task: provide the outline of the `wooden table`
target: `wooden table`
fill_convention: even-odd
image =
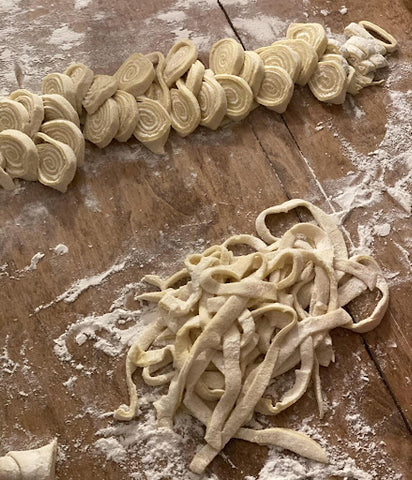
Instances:
[[[401,49],[390,58],[390,68],[380,75],[390,79],[387,86],[366,89],[340,106],[325,105],[315,100],[307,88],[297,88],[287,112],[281,116],[260,107],[245,120],[214,133],[203,128],[183,139],[172,132],[163,158],[153,155],[133,139],[126,144],[114,143],[102,151],[88,144],[85,166],[80,169],[65,195],[36,183],[21,182],[17,192],[0,191],[0,402],[0,455],[10,450],[40,446],[57,435],[61,447],[57,470],[59,480],[101,478],[120,480],[130,478],[128,468],[92,452],[97,430],[106,427],[112,420],[97,413],[110,412],[126,399],[123,354],[112,357],[95,348],[93,339],[79,346],[69,331],[66,340],[73,361],[67,362],[54,352],[55,342],[69,327],[89,314],[104,315],[129,283],[129,292],[139,291],[143,274],[175,272],[185,255],[225,239],[231,233],[253,233],[255,216],[263,209],[291,198],[305,198],[340,218],[353,249],[366,241],[388,277],[392,289],[389,309],[379,328],[363,336],[338,330],[332,333],[337,362],[320,373],[329,409],[324,421],[317,418],[314,398],[309,394],[276,420],[279,426],[310,424],[334,448],[351,456],[361,470],[377,472],[377,478],[412,478],[410,427],[412,422],[410,257],[411,235],[410,213],[401,198],[394,198],[392,188],[401,180],[409,191],[405,156],[383,174],[374,163],[383,153],[367,154],[397,141],[388,129],[411,129],[410,117],[400,115],[395,100],[404,98],[411,85],[412,15],[401,0],[347,0],[341,4],[327,0],[183,1],[159,0],[141,1],[75,0],[22,1],[0,3],[0,94],[5,95],[17,88],[14,72],[14,61],[25,71],[24,87],[40,93],[42,76],[50,72],[62,72],[73,60],[87,64],[97,73],[111,74],[131,52],[167,51],[176,39],[190,37],[198,46],[200,59],[206,63],[212,43],[225,36],[236,38],[249,50],[282,38],[290,21],[316,21],[340,36],[348,22],[367,19],[384,27],[398,39]],[[239,479],[260,473],[268,449],[233,440],[209,468],[220,480]],[[77,280],[105,272],[125,261],[125,265],[81,293],[74,302],[57,301]],[[352,313],[364,314],[374,298],[352,305]],[[38,251],[45,254],[35,269],[26,268]],[[60,243],[68,246],[68,253],[60,256],[52,249]],[[128,309],[139,308],[130,296],[126,298]],[[196,449],[195,442],[187,447],[191,455]],[[387,160],[397,153],[386,151]],[[75,384],[64,383],[75,376]]]

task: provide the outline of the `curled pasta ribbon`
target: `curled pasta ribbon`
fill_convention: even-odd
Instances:
[[[171,108],[170,117],[172,126],[183,138],[194,131],[199,124],[201,117],[201,113],[199,104],[194,94],[188,89],[183,81],[180,78],[176,83],[176,88],[172,88],[170,92],[171,98]]]
[[[176,43],[169,51],[165,60],[165,67],[163,73],[164,81],[169,88],[188,71],[192,64],[196,61],[197,55],[197,50],[195,44],[188,39],[183,39]]]
[[[94,76],[94,72],[89,68],[85,65],[81,63],[74,63],[69,66],[64,72],[64,74],[70,77],[75,87],[76,107],[77,112],[80,116],[82,110],[82,106],[83,100],[87,93],[93,81]]]
[[[373,81],[374,74],[370,73],[366,75],[363,75],[355,70],[354,68],[350,66],[347,81],[347,91],[352,95],[357,95],[362,88],[373,85],[381,85],[383,82],[383,80],[377,81]]]
[[[287,45],[275,43],[271,46],[261,48],[256,51],[261,58],[265,66],[274,66],[283,68],[290,76],[293,82],[297,81],[301,68],[301,63],[299,55],[291,48]]]
[[[55,465],[57,453],[57,441],[55,438],[52,442],[40,448],[22,451],[10,451],[4,456],[0,458],[0,480],[28,480],[32,479],[41,480],[55,480]]]
[[[58,94],[47,94],[42,96],[42,100],[44,108],[44,120],[46,121],[58,119],[64,119],[74,123],[78,127],[80,127],[80,122],[79,117],[76,111],[67,99],[62,96]]]
[[[265,75],[258,94],[256,97],[257,102],[278,113],[283,113],[286,109],[292,97],[294,89],[294,85],[290,76],[283,68],[274,66],[265,66]]]
[[[335,104],[342,104],[345,99],[347,88],[347,77],[344,68],[340,63],[333,60],[328,60],[319,62],[316,70],[310,79],[308,84],[313,95],[320,101]]]
[[[250,112],[253,100],[253,93],[247,82],[242,78],[235,75],[227,74],[219,74],[215,76],[216,81],[222,86],[225,92],[227,103],[226,115],[230,120],[239,121],[245,118]]]
[[[43,133],[39,132],[35,137],[36,146],[39,158],[38,173],[38,180],[44,185],[55,189],[63,193],[66,192],[68,186],[74,178],[77,165],[76,155],[71,147],[64,143],[54,139]]]
[[[313,73],[315,71],[318,59],[316,51],[313,46],[302,39],[298,38],[296,39],[287,39],[278,41],[272,44],[272,46],[281,45],[285,45],[295,52],[299,56],[300,62],[300,67],[295,78],[291,75],[294,82],[300,85],[306,85],[310,77]]]
[[[35,145],[30,137],[24,133],[18,130],[9,129],[0,132],[0,151],[3,161],[3,165],[2,166],[11,178],[20,178],[31,181],[37,180],[37,170],[39,162],[39,159]]]
[[[28,134],[30,129],[29,126],[29,115],[25,107],[20,103],[14,100],[9,99],[5,98],[5,99],[0,100],[0,133],[2,130],[11,129],[19,130]]]
[[[84,166],[85,148],[85,139],[80,129],[73,123],[67,120],[61,119],[57,119],[46,122],[42,124],[40,131],[53,139],[66,144],[71,147],[75,154],[78,166]]]
[[[371,22],[365,20],[359,21],[359,25],[365,29],[366,31],[374,40],[385,48],[387,52],[391,53],[398,48],[398,43],[395,38],[391,35],[385,30],[377,25]]]
[[[145,145],[148,149],[157,154],[164,154],[165,152],[164,147],[167,141],[170,132],[171,122],[168,111],[158,102],[154,100],[146,98],[140,98],[138,102],[139,119],[136,128],[133,133],[134,136]]]
[[[216,130],[221,124],[227,110],[227,100],[225,90],[215,78],[211,70],[207,69],[205,73],[197,99],[200,107],[201,115],[200,125],[204,126],[213,130]]]
[[[317,23],[291,23],[288,28],[286,35],[287,39],[301,39],[305,41],[314,47],[319,58],[322,56],[327,46],[328,41],[326,35],[326,33],[322,25]]]
[[[100,106],[115,93],[118,88],[118,79],[112,76],[106,75],[95,75],[93,79],[92,83],[86,95],[83,100],[83,106],[88,114],[92,114],[96,112]]]
[[[197,60],[192,64],[189,70],[186,77],[186,86],[193,94],[196,98],[199,93],[202,83],[205,71],[205,67],[201,61]]]
[[[58,94],[62,96],[67,99],[74,108],[77,109],[76,90],[74,83],[68,75],[59,73],[52,73],[45,76],[42,81],[42,94]]]
[[[29,121],[28,132],[29,136],[33,136],[39,129],[42,122],[44,118],[44,109],[42,100],[40,96],[32,93],[24,89],[18,89],[10,94],[9,99],[16,101],[23,105],[27,111],[29,116]]]
[[[145,93],[144,96],[157,101],[162,104],[165,109],[170,112],[171,103],[170,96],[170,92],[168,87],[165,82],[163,77],[163,73],[165,66],[165,58],[161,52],[151,52],[145,56],[151,61],[155,68],[155,78]]]
[[[118,81],[118,88],[131,94],[136,98],[144,93],[148,88],[154,79],[155,77],[155,71],[152,63],[146,56],[139,53],[134,53],[123,63],[115,73],[114,76]]]
[[[105,148],[112,141],[119,130],[120,122],[120,117],[118,103],[113,98],[109,98],[92,114],[87,114],[83,131],[85,138],[100,148]]]
[[[15,185],[12,178],[4,169],[5,165],[6,167],[6,162],[0,150],[0,185],[3,189],[8,190],[13,190],[15,187]]]
[[[264,77],[264,64],[260,56],[256,52],[252,51],[244,51],[244,61],[243,66],[239,74],[239,76],[245,80],[249,85],[255,97],[258,94]]]
[[[118,106],[119,116],[119,128],[114,138],[120,142],[126,142],[132,135],[137,125],[139,114],[136,100],[134,96],[127,92],[122,90],[117,90],[113,97]]]
[[[243,67],[244,61],[244,50],[240,43],[233,39],[229,38],[224,38],[215,43],[212,47],[209,57],[209,68],[216,74],[223,74],[238,75]]]

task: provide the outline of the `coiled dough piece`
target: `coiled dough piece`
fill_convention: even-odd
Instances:
[[[327,46],[328,40],[327,41],[326,33],[322,25],[318,23],[291,23],[288,28],[286,36],[289,39],[301,39],[313,46],[316,51],[319,59],[322,56]]]
[[[227,108],[226,115],[230,120],[239,121],[245,118],[249,113],[251,109],[253,101],[253,93],[246,80],[238,76],[229,74],[219,74],[215,76],[216,81],[222,86],[225,92],[227,103]]]
[[[35,139],[39,159],[38,174],[38,180],[44,185],[55,189],[63,193],[66,192],[68,186],[73,179],[76,171],[77,161],[75,153],[70,146],[51,137],[40,132],[36,134]]]
[[[57,451],[57,440],[56,439],[41,448],[23,451],[10,451],[4,456],[0,458],[0,480],[54,480],[55,476],[55,466]]]
[[[272,46],[279,45],[284,45],[288,47],[294,51],[299,57],[300,61],[300,68],[297,76],[294,81],[300,85],[306,85],[310,77],[313,73],[315,71],[318,59],[316,51],[313,46],[308,43],[305,40],[298,38],[294,39],[286,39],[278,41],[273,43]]]
[[[200,107],[201,115],[200,125],[204,126],[215,131],[220,126],[227,110],[227,100],[225,90],[215,78],[212,71],[210,69],[206,69],[202,84],[197,99]]]
[[[165,67],[163,73],[164,81],[169,88],[181,77],[186,73],[197,58],[197,49],[193,42],[188,39],[182,39],[174,45],[172,47],[169,51],[165,60]]]
[[[135,53],[128,57],[125,61],[114,74],[114,76],[118,81],[118,89],[123,90],[131,94],[136,98],[144,93],[148,88],[154,79],[155,77],[155,71],[152,62],[144,55],[139,53]]]
[[[286,109],[292,97],[294,89],[294,85],[290,76],[283,68],[276,66],[265,66],[265,75],[259,92],[256,98],[257,102],[278,113],[283,113]]]
[[[376,85],[380,85],[385,81],[383,80],[377,81],[373,81],[374,73],[370,73],[366,75],[363,75],[357,71],[351,66],[349,66],[349,71],[347,79],[347,92],[353,95],[357,95],[361,89],[369,86]]]
[[[176,88],[172,88],[170,92],[171,98],[171,110],[170,115],[172,127],[177,131],[180,136],[185,137],[194,131],[199,124],[201,117],[200,106],[194,94],[186,86],[183,80],[179,79],[176,83]]]
[[[76,111],[67,99],[62,96],[58,94],[45,94],[47,95],[42,95],[42,99],[44,108],[44,120],[46,121],[58,119],[64,119],[68,120],[72,122],[78,127],[80,127],[80,122],[79,117]]]
[[[316,70],[308,82],[310,90],[317,99],[323,102],[335,104],[342,104],[345,99],[347,88],[347,76],[343,66],[338,61],[332,60],[328,60],[319,62]]]
[[[118,88],[118,79],[112,76],[106,75],[95,75],[92,83],[86,95],[83,100],[83,106],[87,112],[87,113],[92,114],[96,112],[100,106],[102,106],[104,102],[112,96]]]
[[[113,98],[116,102],[118,106],[119,116],[119,127],[115,137],[116,140],[120,142],[126,142],[132,135],[137,125],[139,115],[137,101],[133,95],[123,90],[117,90],[114,95]]]
[[[119,130],[120,120],[119,108],[117,102],[112,98],[108,98],[104,102],[95,112],[86,116],[83,133],[86,139],[93,143],[100,148],[105,148],[112,141]]]
[[[94,72],[89,68],[85,65],[81,63],[75,63],[70,65],[63,73],[70,77],[75,87],[76,107],[77,112],[80,116],[82,109],[82,104],[83,100],[87,93],[93,81],[94,76]]]
[[[63,119],[56,119],[43,123],[40,130],[43,133],[54,139],[66,144],[70,146],[75,153],[78,166],[84,166],[85,148],[85,140],[82,132],[74,123]]]
[[[373,23],[365,20],[359,21],[359,26],[363,28],[374,40],[385,48],[388,53],[395,51],[398,47],[398,43],[396,39],[384,29]]]
[[[42,85],[42,94],[58,94],[62,96],[68,100],[73,107],[77,109],[76,93],[76,89],[73,81],[68,75],[59,73],[50,73],[43,78]]]
[[[224,38],[215,43],[212,47],[209,57],[209,68],[216,74],[225,74],[238,75],[243,67],[244,61],[244,51],[242,45],[234,39],[228,38]]]
[[[29,123],[29,115],[25,107],[20,103],[14,100],[9,99],[5,98],[0,100],[0,133],[2,130],[11,129],[19,130],[28,134],[30,130]]]
[[[243,66],[239,74],[239,76],[245,80],[249,85],[255,97],[258,94],[264,77],[264,64],[260,56],[256,52],[252,51],[244,51],[244,61]]]
[[[139,117],[137,125],[133,135],[140,141],[150,150],[154,153],[159,154],[165,154],[164,146],[166,143],[170,132],[171,122],[169,114],[165,108],[158,102],[154,100],[142,97],[138,102]]]
[[[265,66],[277,66],[283,68],[290,76],[295,83],[298,78],[301,68],[301,63],[299,55],[291,48],[287,45],[274,43],[272,46],[260,48],[256,51],[261,58]]]
[[[165,66],[165,59],[164,55],[160,52],[155,51],[148,54],[146,56],[152,63],[155,69],[155,77],[152,83],[147,90],[144,95],[146,97],[157,101],[162,104],[165,109],[169,112],[171,107],[170,93],[169,89],[164,80],[163,75],[164,70]]]
[[[205,71],[205,67],[201,61],[197,60],[192,64],[189,70],[186,77],[186,87],[192,92],[195,97],[197,97],[201,87]]]
[[[15,185],[12,178],[4,169],[5,165],[6,167],[6,162],[0,150],[0,187],[1,187],[6,190],[13,190],[15,187]],[[1,476],[0,479],[1,480]]]
[[[30,181],[37,180],[37,170],[39,163],[39,159],[35,144],[29,136],[18,130],[8,129],[0,132],[0,154],[2,155],[4,168],[9,176],[13,178],[21,178]]]
[[[28,134],[32,136],[38,131],[42,122],[44,118],[44,109],[42,100],[40,96],[36,94],[32,93],[27,90],[23,89],[18,89],[10,94],[9,98],[22,104],[28,112],[29,118]]]

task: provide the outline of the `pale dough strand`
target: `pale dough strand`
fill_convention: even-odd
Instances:
[[[193,132],[200,123],[201,113],[199,104],[194,94],[186,86],[184,80],[178,79],[176,83],[177,88],[173,88],[170,90],[171,100],[171,110],[170,114],[171,124],[173,128],[180,136],[184,137]]]
[[[39,131],[42,122],[44,118],[44,108],[42,100],[40,96],[36,94],[30,92],[24,89],[18,89],[10,94],[9,98],[20,103],[24,106],[28,113],[29,117],[28,123],[29,123],[28,131],[28,135],[32,137],[36,133]]]
[[[77,108],[76,91],[75,85],[72,79],[68,75],[59,73],[50,73],[43,78],[42,83],[42,94],[58,94],[62,96],[67,99],[74,108]]]
[[[14,100],[9,99],[5,98],[0,100],[0,132],[7,129],[19,130],[24,133],[28,134],[30,132],[29,121],[29,114],[25,107],[20,103]]]
[[[11,178],[21,178],[29,181],[33,181],[37,180],[37,171],[39,160],[35,144],[29,136],[18,130],[8,129],[0,132],[0,152],[3,162],[2,167]]]
[[[110,144],[119,130],[120,122],[120,117],[118,103],[111,97],[104,101],[104,103],[93,113],[86,116],[83,133],[86,139],[98,146],[100,148],[104,148]]]
[[[42,124],[40,130],[43,133],[54,139],[66,144],[71,147],[75,154],[78,166],[84,166],[85,148],[85,139],[80,129],[72,122],[62,119],[57,119],[55,120],[51,120]]]
[[[143,94],[148,88],[154,79],[155,77],[155,71],[152,63],[146,56],[139,53],[135,53],[128,57],[125,61],[113,75],[118,81],[118,89],[123,90],[131,94],[136,98]]]
[[[230,38],[225,38],[220,40],[213,45],[209,55],[209,68],[216,74],[223,74],[238,75],[243,67],[244,61],[244,51],[242,45],[235,40]]]

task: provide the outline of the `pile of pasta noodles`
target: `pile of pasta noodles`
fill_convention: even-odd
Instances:
[[[137,299],[155,303],[157,316],[130,348],[126,362],[126,375],[130,398],[130,406],[123,405],[114,413],[117,420],[130,420],[139,414],[137,391],[132,376],[138,366],[142,369],[143,381],[152,386],[166,385],[169,389],[154,403],[159,427],[172,428],[177,409],[184,407],[205,426],[205,444],[196,454],[190,466],[192,472],[201,473],[231,438],[282,447],[313,460],[327,462],[327,452],[317,443],[304,434],[285,428],[252,429],[249,425],[255,412],[274,416],[297,402],[304,394],[312,380],[321,417],[323,408],[319,366],[327,367],[334,358],[330,330],[341,327],[360,333],[369,331],[379,324],[388,306],[388,287],[376,262],[369,256],[362,255],[349,258],[343,237],[332,218],[316,206],[302,200],[292,200],[265,210],[256,219],[257,236],[237,234],[199,254],[188,255],[183,268],[166,280],[154,275],[144,277],[147,282],[157,287],[158,291],[141,294]],[[273,236],[266,223],[267,216],[288,212],[299,207],[307,209],[314,218],[311,223],[297,223],[280,237]],[[380,299],[369,317],[356,322],[343,307],[367,289],[381,291]],[[295,380],[292,388],[275,402],[266,392],[276,378],[295,368]],[[234,249],[248,248],[251,253],[235,255]]]
[[[230,38],[221,39],[213,45],[209,57],[209,69],[199,60],[196,46],[188,39],[178,41],[165,56],[159,51],[147,54],[135,53],[128,57],[113,75],[96,74],[84,64],[74,63],[62,73],[50,73],[43,79],[41,96],[22,89],[16,90],[7,98],[0,101],[0,186],[7,189],[15,188],[14,179],[36,180],[63,193],[75,176],[76,168],[84,163],[85,138],[102,149],[115,140],[125,142],[133,136],[156,154],[162,154],[172,128],[184,138],[200,126],[214,130],[230,122],[242,120],[260,104],[280,114],[285,111],[292,97],[295,84],[308,85],[315,97],[322,102],[343,104],[347,93],[356,94],[364,87],[376,84],[374,77],[376,70],[388,65],[385,55],[397,49],[397,42],[390,34],[371,22],[361,21],[347,26],[344,31],[348,39],[342,46],[327,37],[323,26],[316,23],[292,23],[286,33],[286,38],[252,51],[245,51],[240,43]]]

